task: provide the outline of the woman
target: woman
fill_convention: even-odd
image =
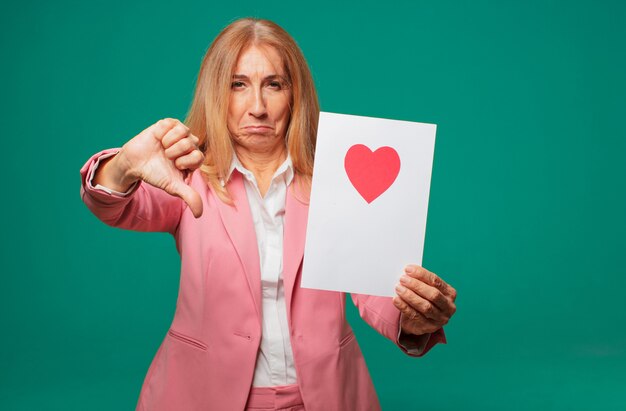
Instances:
[[[241,19],[226,27],[214,41],[203,60],[194,97],[186,125],[174,119],[161,119],[118,149],[106,150],[93,156],[81,170],[83,185],[81,192],[85,204],[105,223],[126,229],[170,232],[175,238],[181,258],[180,290],[174,320],[147,373],[137,407],[141,410],[242,410],[246,409],[333,410],[377,410],[380,406],[360,350],[345,317],[343,293],[299,288],[308,207],[307,200],[311,180],[317,120],[319,109],[311,74],[299,48],[285,31],[268,20]],[[456,291],[434,274],[418,266],[408,266],[394,299],[361,295],[351,295],[364,320],[410,355],[421,356],[438,342],[446,342],[442,328],[455,310]]]

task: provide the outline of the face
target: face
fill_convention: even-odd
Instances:
[[[267,46],[251,46],[241,53],[232,79],[227,124],[236,146],[254,152],[273,152],[284,148],[285,142],[285,137],[289,123],[290,115],[289,105],[291,100],[291,91],[288,84],[282,58],[274,48]]]

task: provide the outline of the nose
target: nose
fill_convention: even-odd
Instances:
[[[257,118],[264,117],[267,113],[267,109],[265,99],[262,90],[258,89],[253,92],[251,96],[252,100],[249,105],[249,114]]]

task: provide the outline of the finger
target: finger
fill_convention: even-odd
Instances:
[[[392,301],[395,306],[401,313],[401,320],[404,328],[408,326],[410,330],[404,330],[416,334],[421,334],[434,332],[442,327],[442,325],[428,319],[408,305],[399,296],[395,296]]]
[[[401,313],[400,320],[402,330],[407,333],[417,335],[421,335],[435,332],[441,328],[441,326],[430,321],[422,316],[418,314],[420,316],[413,320],[409,319],[405,314]]]
[[[444,313],[448,316],[453,315],[456,310],[454,303],[450,298],[445,295],[438,289],[412,277],[403,274],[400,278],[400,283],[420,296],[434,304]]]
[[[179,197],[188,204],[195,218],[201,217],[203,211],[203,207],[201,198],[199,194],[192,188],[183,182],[181,181],[179,182],[174,182],[170,193]]]
[[[180,170],[188,170],[192,171],[197,169],[203,164],[204,160],[204,156],[199,150],[195,150],[190,153],[186,155],[177,158],[174,163],[176,167]]]
[[[162,146],[166,149],[170,147],[177,142],[182,139],[190,135],[190,130],[182,123],[179,122],[167,132],[161,141]]]
[[[410,306],[398,296],[394,296],[392,300],[394,304],[406,318],[410,320],[415,320],[420,316],[424,317]]]
[[[433,273],[420,266],[414,265],[409,265],[405,267],[405,273],[409,276],[420,280],[425,282],[430,285],[438,289],[446,295],[454,299],[456,298],[456,291],[444,281],[440,277]]]
[[[165,135],[174,127],[179,123],[179,121],[171,118],[166,118],[160,120],[151,126],[152,132],[155,137],[159,140],[162,140]]]
[[[407,304],[426,317],[443,325],[449,320],[449,316],[447,316],[436,306],[429,301],[423,298],[400,284],[396,286],[396,291],[399,297]]]
[[[198,149],[197,148],[190,138],[182,138],[167,148],[165,149],[164,153],[167,158],[171,160],[175,160],[179,157],[186,155]]]

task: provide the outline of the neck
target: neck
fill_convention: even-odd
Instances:
[[[243,166],[254,174],[262,196],[264,196],[271,182],[272,177],[280,165],[284,162],[287,157],[287,151],[285,146],[281,145],[272,151],[264,152],[256,152],[248,150],[242,147],[235,147],[236,155]]]

